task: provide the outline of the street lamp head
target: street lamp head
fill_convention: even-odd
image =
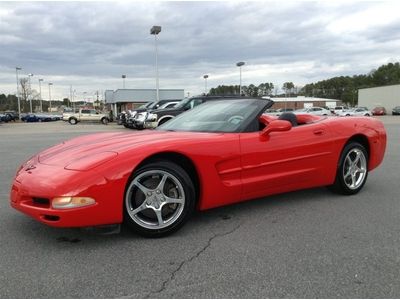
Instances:
[[[22,70],[22,68],[20,67],[16,67],[16,70]]]
[[[150,34],[152,35],[156,35],[160,33],[161,31],[161,26],[153,26],[150,30]]]
[[[35,75],[31,73],[27,75],[30,76],[31,76],[31,77]]]
[[[210,76],[206,74],[206,75],[203,76],[204,79],[206,79]]]
[[[239,62],[235,64],[237,65],[236,66],[240,67],[246,64],[244,63],[246,62]]]
[[[126,75],[124,75],[120,76],[124,79],[126,78]]]
[[[53,83],[49,82],[51,83],[48,83],[49,86],[53,85]]]
[[[44,79],[41,79],[41,78],[37,80],[40,82],[44,81]]]

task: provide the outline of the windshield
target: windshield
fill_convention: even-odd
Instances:
[[[154,104],[154,102],[148,102],[150,103],[146,103],[142,105],[139,107],[138,108],[138,109],[147,108]]]
[[[175,107],[176,108],[180,108],[185,106],[192,98],[184,98],[183,100],[178,103]]]
[[[268,102],[261,100],[250,99],[228,100],[210,101],[176,117],[157,128],[158,130],[177,131],[211,132],[239,132],[252,121],[256,119],[256,117],[267,106]]]

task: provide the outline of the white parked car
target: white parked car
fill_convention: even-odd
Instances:
[[[338,114],[346,110],[347,110],[349,109],[345,106],[336,106],[333,111],[334,114]]]
[[[372,114],[373,113],[365,108],[354,108],[352,109],[345,110],[336,114],[339,116],[371,116]]]
[[[304,114],[304,113],[316,115],[323,116],[327,116],[332,115],[331,111],[322,107],[312,107],[308,108],[305,108],[294,111],[295,114]]]

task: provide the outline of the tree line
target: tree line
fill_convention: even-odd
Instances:
[[[381,66],[377,69],[372,70],[368,74],[348,76],[340,76],[308,84],[302,87],[297,86],[292,82],[285,82],[280,89],[284,91],[279,93],[279,88],[270,83],[263,83],[257,86],[253,84],[246,86],[242,86],[242,94],[246,96],[253,97],[269,96],[273,95],[277,97],[294,96],[302,96],[326,98],[339,99],[346,103],[353,105],[357,104],[358,94],[358,89],[396,84],[400,84],[400,62],[390,63]],[[239,95],[239,85],[220,85],[215,88],[210,88],[209,95]]]

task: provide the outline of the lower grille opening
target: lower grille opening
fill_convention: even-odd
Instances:
[[[33,197],[32,200],[33,203],[35,204],[44,205],[48,205],[46,206],[50,205],[50,200],[46,198]]]
[[[60,217],[59,216],[51,215],[44,215],[43,218],[48,221],[56,221],[60,220]]]

